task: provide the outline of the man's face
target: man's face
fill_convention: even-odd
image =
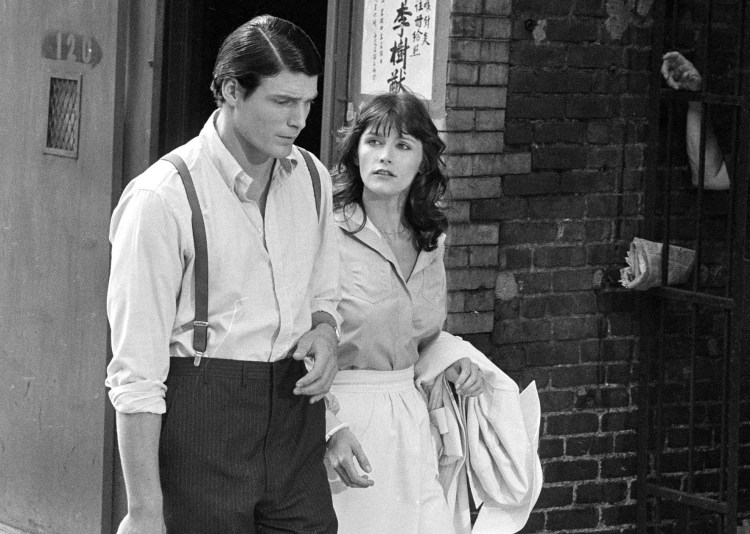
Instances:
[[[293,144],[305,125],[312,101],[317,97],[317,77],[283,70],[277,76],[262,78],[260,84],[253,93],[245,98],[244,89],[240,88],[231,120],[233,132],[249,161],[257,164],[272,158],[283,158],[289,156]]]

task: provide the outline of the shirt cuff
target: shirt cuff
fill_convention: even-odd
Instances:
[[[349,428],[349,424],[347,423],[340,423],[339,425],[333,428],[325,434],[325,441],[327,442],[334,434],[340,430],[345,428]]]
[[[144,412],[158,414],[164,414],[166,411],[165,392],[166,388],[163,384],[152,381],[143,381],[110,387],[109,397],[112,404],[116,411],[123,413],[139,413]]]

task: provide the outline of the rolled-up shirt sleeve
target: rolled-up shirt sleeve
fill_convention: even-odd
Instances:
[[[311,312],[314,313],[320,311],[328,313],[336,320],[337,324],[341,325],[341,318],[336,309],[341,299],[339,280],[339,256],[336,233],[338,230],[333,218],[332,188],[330,176],[327,170],[316,160],[316,165],[319,171],[321,179],[321,201],[320,242],[315,261],[315,268],[312,280],[312,290]]]
[[[182,235],[176,214],[156,192],[142,189],[127,189],[113,214],[110,229],[110,239],[112,246],[111,268],[107,298],[107,311],[111,329],[113,357],[108,366],[106,384],[110,389],[110,400],[117,411],[125,413],[147,412],[161,414],[165,412],[165,381],[169,370],[170,338],[174,326],[176,310],[184,267],[181,243]]]

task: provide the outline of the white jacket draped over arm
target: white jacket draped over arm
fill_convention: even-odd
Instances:
[[[520,395],[517,384],[471,344],[443,331],[436,340],[422,351],[416,367],[416,386],[426,396],[439,458],[439,477],[449,504],[454,506],[454,523],[457,534],[512,534],[523,528],[540,493],[542,484],[542,471],[538,451],[540,408],[536,387],[533,381]],[[457,360],[468,356],[482,370],[485,381],[485,391],[477,397],[460,397],[457,404],[444,375],[444,370]],[[472,530],[470,522],[467,480],[476,506],[483,504]]]

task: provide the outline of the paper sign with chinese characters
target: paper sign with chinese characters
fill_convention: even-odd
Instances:
[[[438,0],[365,0],[363,27],[361,79],[361,94],[371,94],[385,92],[395,92],[403,88],[410,90],[429,100],[432,93],[436,5]]]

